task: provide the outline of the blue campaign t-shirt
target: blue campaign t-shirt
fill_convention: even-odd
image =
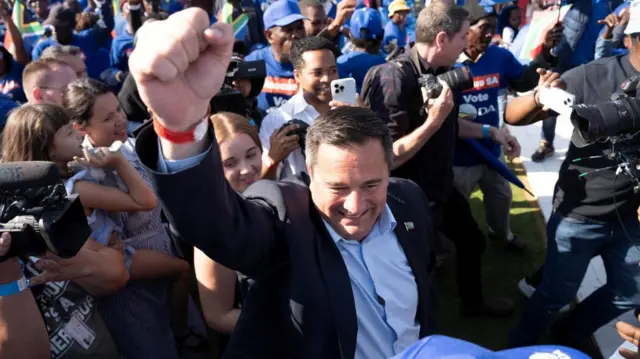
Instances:
[[[384,57],[379,54],[374,55],[364,52],[356,51],[352,51],[338,57],[337,64],[340,77],[341,78],[351,77],[355,79],[358,93],[360,93],[363,81],[366,74],[371,67],[381,64],[386,62]]]
[[[87,73],[90,78],[98,79],[101,72],[109,67],[109,58],[108,49],[98,45],[95,33],[97,29],[89,29],[74,34],[72,39],[71,44],[80,48],[87,69]],[[33,60],[37,60],[45,49],[51,46],[59,45],[53,37],[39,42],[34,48],[32,52],[32,56]],[[99,29],[103,31],[105,29]]]
[[[128,60],[130,55],[133,50],[134,46],[134,40],[132,35],[125,31],[125,32],[117,35],[113,40],[111,46],[110,55],[110,59],[111,67],[116,68],[122,71],[128,71]]]
[[[22,81],[22,74],[25,66],[14,60],[13,60],[11,64],[11,68],[9,72],[2,76],[0,76],[0,93],[12,100],[21,103],[26,103],[26,98],[23,90]]]
[[[384,28],[384,32],[383,45],[386,46],[396,41],[398,47],[406,47],[407,33],[406,28],[401,28],[396,24],[392,21],[387,21],[387,22]]]
[[[10,112],[21,105],[17,102],[5,95],[0,94],[0,134],[5,127]]]
[[[127,32],[128,23],[126,18],[120,13],[118,13],[114,18],[114,30],[115,36],[122,34]]]
[[[253,61],[264,60],[266,67],[266,77],[262,91],[258,97],[258,106],[261,110],[266,111],[270,108],[280,106],[293,96],[297,91],[298,87],[293,74],[293,65],[290,63],[279,63],[274,57],[271,46],[269,46],[254,51],[246,57],[245,61]]]
[[[507,50],[497,46],[490,46],[477,62],[468,65],[473,76],[475,88],[461,93],[460,108],[460,116],[477,123],[489,125],[495,127],[500,127],[500,119],[498,98],[500,90],[507,88],[511,82],[517,79],[523,74],[524,66]],[[454,165],[468,167],[482,163],[475,151],[459,140],[454,158]],[[478,140],[484,146],[497,157],[501,154],[500,145],[491,140]]]

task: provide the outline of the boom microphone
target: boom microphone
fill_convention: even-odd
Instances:
[[[60,176],[58,168],[53,162],[39,161],[33,161],[29,162],[20,162],[0,163],[0,190],[20,190],[34,188],[39,188],[60,183]]]

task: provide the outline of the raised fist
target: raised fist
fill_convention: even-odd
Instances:
[[[229,24],[217,23],[209,28],[209,18],[206,12],[199,8],[190,8],[173,14],[166,20],[147,23],[137,31],[138,42],[129,60],[129,67],[143,101],[163,125],[173,131],[181,132],[189,129],[205,117],[210,100],[219,90],[223,82],[231,56],[234,39],[233,30]]]

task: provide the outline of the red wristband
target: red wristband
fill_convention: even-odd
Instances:
[[[196,142],[202,139],[206,135],[208,128],[208,124],[210,109],[209,109],[203,119],[190,129],[182,132],[176,132],[169,129],[159,122],[153,114],[152,115],[153,126],[154,130],[158,136],[169,141],[170,142],[178,144],[183,144]]]

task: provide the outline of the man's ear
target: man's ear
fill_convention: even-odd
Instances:
[[[270,29],[266,29],[264,33],[265,33],[265,37],[269,44],[273,43],[272,42],[272,31]]]
[[[294,69],[293,74],[294,74],[294,78],[296,82],[296,83],[300,83],[300,77],[301,75],[298,69]]]
[[[438,49],[439,48],[444,48],[446,43],[448,40],[448,35],[443,31],[442,31],[437,34],[434,42]]]

